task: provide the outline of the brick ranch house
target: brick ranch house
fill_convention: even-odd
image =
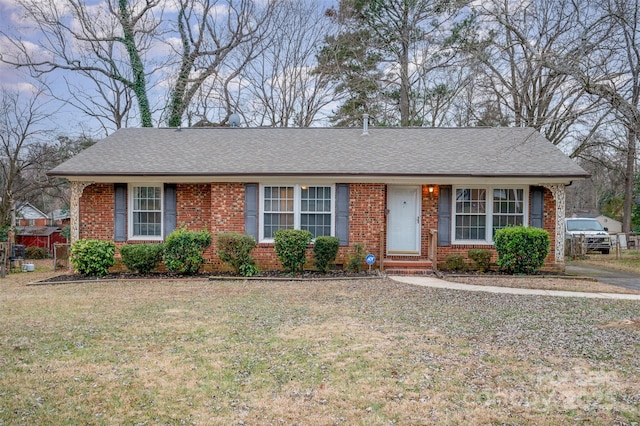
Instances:
[[[49,175],[68,179],[71,190],[71,239],[85,238],[111,240],[117,244],[159,242],[178,226],[194,230],[208,229],[214,237],[214,244],[207,252],[207,270],[225,269],[215,250],[215,235],[222,232],[248,233],[258,241],[258,247],[253,253],[260,270],[280,269],[273,245],[274,232],[285,227],[308,229],[315,235],[339,236],[341,247],[336,263],[343,264],[356,242],[378,258],[375,267],[391,270],[426,270],[444,261],[450,252],[466,255],[470,248],[493,250],[493,230],[512,224],[540,227],[549,231],[552,246],[545,267],[564,269],[565,187],[575,180],[587,178],[588,174],[540,134],[529,128],[338,128],[131,128],[120,130],[50,171]]]

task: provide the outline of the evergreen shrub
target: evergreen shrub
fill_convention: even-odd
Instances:
[[[494,238],[495,245],[498,255],[498,264],[502,271],[513,274],[531,274],[543,266],[544,261],[550,250],[550,240],[548,231],[538,228],[519,226],[513,226],[500,229],[496,231]]]
[[[283,229],[275,232],[274,237],[274,242],[275,252],[278,258],[287,272],[293,273],[302,271],[303,266],[306,262],[306,250],[313,237],[312,233],[306,230]]]
[[[478,272],[482,273],[488,271],[490,267],[491,256],[491,252],[489,250],[481,249],[472,249],[468,251],[468,256],[474,263],[475,268]]]
[[[75,242],[71,247],[71,253],[70,260],[74,267],[74,270],[83,275],[100,277],[108,274],[110,267],[114,265],[115,261],[115,255],[116,247],[114,243],[110,241],[106,241],[87,239],[82,239]]]
[[[339,238],[330,236],[320,236],[315,239],[313,248],[315,260],[314,265],[321,272],[326,273],[330,270],[334,263],[339,249]]]
[[[185,275],[192,275],[198,273],[204,264],[205,260],[203,254],[206,249],[211,245],[212,241],[211,235],[207,230],[197,231],[182,229],[177,229],[167,236],[164,246],[163,256],[165,265],[169,271]]]
[[[251,255],[252,250],[257,247],[256,241],[252,236],[238,233],[219,233],[216,238],[217,253],[221,260],[231,266],[236,274],[247,276],[255,275],[259,272],[255,265],[255,261]]]
[[[157,244],[128,244],[120,247],[120,252],[123,264],[131,271],[143,274],[148,273],[155,269],[162,259],[164,246],[161,242]]]

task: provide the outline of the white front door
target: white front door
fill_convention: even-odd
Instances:
[[[420,255],[421,205],[421,188],[414,186],[389,186],[388,189],[387,207],[388,211],[387,222],[387,254],[392,255]]]

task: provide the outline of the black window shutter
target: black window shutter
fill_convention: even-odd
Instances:
[[[117,242],[123,242],[127,240],[127,183],[114,183],[114,240]]]
[[[349,242],[349,184],[336,184],[336,237],[338,237],[342,246],[348,246]]]
[[[177,223],[177,184],[164,184],[164,206],[163,229],[165,238],[172,232],[176,229]]]
[[[451,243],[452,197],[452,186],[439,186],[438,213],[438,236],[437,240],[438,246],[449,246]]]
[[[544,228],[543,218],[544,219],[544,187],[531,187],[530,191],[531,201],[530,226],[538,228]]]
[[[245,233],[254,237],[257,242],[259,237],[258,230],[258,184],[251,183],[249,184],[245,184]]]

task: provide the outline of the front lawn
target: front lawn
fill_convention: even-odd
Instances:
[[[178,281],[99,283],[26,286],[11,276],[0,281],[0,424],[321,424],[629,424],[640,421],[640,302],[523,296],[432,289],[379,280],[304,282],[228,281]]]

